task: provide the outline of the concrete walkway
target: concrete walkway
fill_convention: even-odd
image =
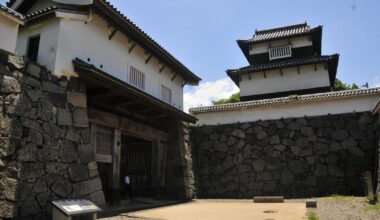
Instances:
[[[182,220],[244,220],[248,219],[261,220],[301,220],[308,219],[305,217],[307,211],[304,203],[294,203],[256,204],[251,201],[253,200],[195,200],[195,201],[187,203],[148,210],[127,213],[107,219],[112,220],[137,219],[141,220],[146,219],[175,220],[181,219]]]

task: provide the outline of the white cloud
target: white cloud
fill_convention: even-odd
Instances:
[[[376,76],[374,80],[372,85],[370,86],[373,87],[380,87],[380,77],[378,76]]]
[[[184,110],[188,113],[188,109],[194,107],[207,106],[212,105],[212,101],[214,101],[223,98],[228,98],[233,94],[239,92],[239,89],[230,78],[225,78],[215,81],[210,81],[202,83],[198,86],[192,88],[187,92],[184,93]]]

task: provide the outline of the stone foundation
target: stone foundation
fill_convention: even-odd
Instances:
[[[287,198],[322,196],[333,194],[364,195],[363,171],[369,170],[375,173],[375,156],[377,151],[376,130],[376,118],[369,113],[351,113],[353,114],[331,115],[317,117],[261,121],[249,123],[194,127],[191,133],[192,146],[195,153],[197,174],[198,196],[204,198],[251,198],[255,196],[274,195],[281,195]]]
[[[28,216],[37,219],[47,219],[51,211],[51,200],[66,198],[87,198],[98,204],[104,204],[104,197],[93,151],[90,144],[90,133],[86,105],[85,85],[74,79],[69,81],[64,77],[58,79],[44,68],[32,63],[25,63],[21,57],[3,55],[0,64],[0,218],[17,218],[24,219]]]

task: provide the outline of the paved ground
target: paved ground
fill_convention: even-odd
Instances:
[[[186,220],[244,220],[248,219],[263,220],[304,220],[306,213],[305,203],[288,203],[266,204],[256,204],[251,201],[253,200],[217,200],[197,200],[188,203],[142,211],[133,212],[122,214],[116,217],[109,218],[105,218],[102,220],[113,220],[140,219],[138,220],[146,219],[179,220],[177,219]]]

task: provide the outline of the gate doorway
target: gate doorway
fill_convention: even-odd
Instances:
[[[138,197],[152,197],[152,175],[151,171],[152,163],[152,142],[140,139],[130,136],[124,136],[122,142],[120,168],[120,175],[122,183],[124,178],[127,174],[130,176],[133,194]],[[122,190],[123,195],[127,195],[124,186]]]

